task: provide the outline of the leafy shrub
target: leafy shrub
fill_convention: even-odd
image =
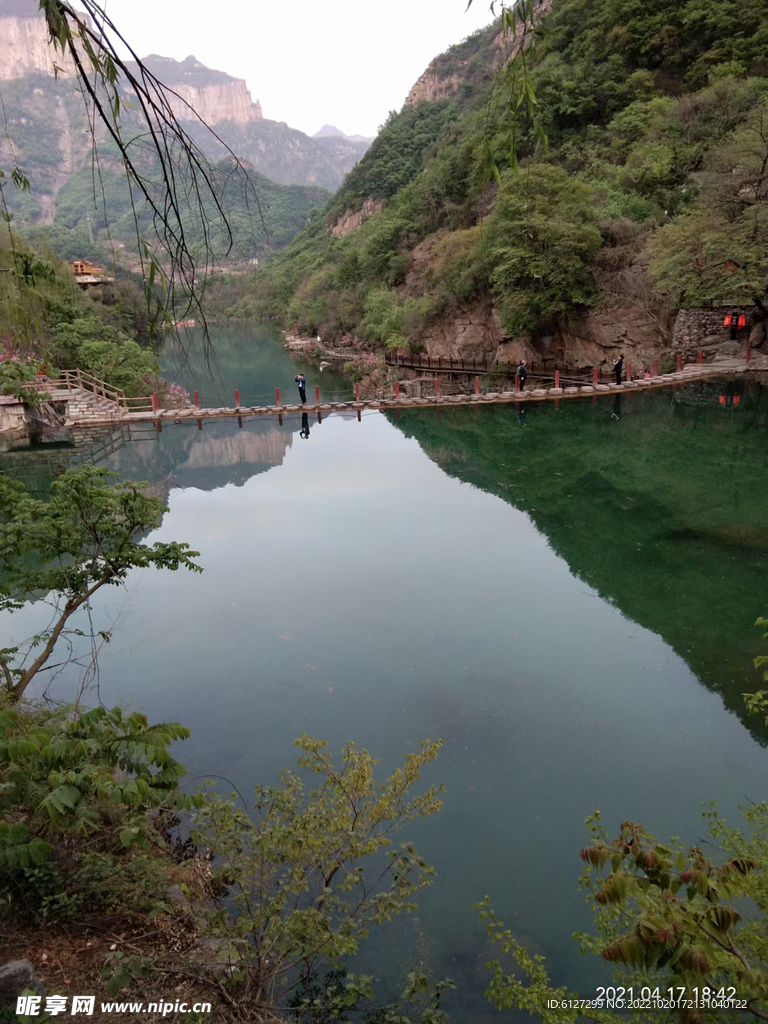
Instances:
[[[179,782],[187,770],[167,752],[171,741],[189,736],[188,730],[176,723],[150,725],[144,715],[99,706],[88,710],[74,707],[11,706],[3,695],[0,699],[0,880],[3,912],[16,922],[27,919],[63,920],[102,908],[150,911],[164,880],[162,867],[153,851],[164,846],[162,819],[155,815],[160,808],[191,807],[192,799],[179,793]]]
[[[128,395],[140,395],[147,392],[146,375],[156,373],[156,361],[152,353],[142,347],[119,330],[111,329],[93,316],[82,316],[70,321],[57,324],[53,330],[53,339],[50,349],[51,360],[62,369],[82,369],[117,388],[123,389]]]

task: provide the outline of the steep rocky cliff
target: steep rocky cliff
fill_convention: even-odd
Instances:
[[[245,81],[208,68],[191,56],[181,62],[157,55],[150,55],[143,62],[170,89],[169,98],[175,114],[182,120],[194,120],[196,115],[211,126],[230,119],[239,125],[263,118],[260,102],[254,103]],[[53,48],[50,44],[45,18],[39,13],[33,0],[0,0],[0,80],[12,80],[36,76],[53,76],[55,64],[65,81],[74,75],[74,65],[69,55]]]
[[[152,54],[142,61],[169,89],[169,97],[174,114],[182,121],[201,119],[212,126],[228,120],[242,126],[264,118],[259,100],[254,103],[244,80],[231,77],[225,73],[210,69],[190,55],[180,63],[173,59]]]
[[[12,79],[38,74],[53,74],[54,60],[65,75],[73,71],[73,63],[67,55],[59,53],[55,55],[49,43],[45,19],[40,16],[35,16],[33,3],[29,0],[3,1],[0,5],[0,79]]]

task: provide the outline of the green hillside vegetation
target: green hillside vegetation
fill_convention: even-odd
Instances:
[[[673,305],[735,301],[764,304],[768,274],[768,135],[768,13],[761,2],[708,4],[702,0],[556,0],[529,56],[538,123],[549,139],[546,152],[527,118],[505,109],[503,85],[490,86],[500,53],[491,27],[445,54],[438,63],[443,80],[462,75],[449,99],[422,102],[391,115],[378,138],[325,210],[256,280],[233,310],[234,315],[277,318],[293,329],[331,339],[351,332],[370,342],[418,346],[424,326],[486,296],[493,300],[509,337],[551,328],[552,322],[599,302],[609,288],[621,290],[621,273],[636,265],[650,270],[650,287]],[[359,209],[368,197],[382,205],[359,229],[337,239],[329,231],[342,211]],[[514,170],[510,139],[514,134],[521,171]],[[489,172],[489,154],[498,170],[498,183]]]
[[[65,76],[55,80],[42,74],[4,81],[1,91],[8,138],[0,143],[0,167],[17,161],[30,183],[30,190],[4,189],[4,199],[17,227],[37,242],[44,237],[54,252],[65,259],[84,256],[102,260],[114,242],[136,252],[136,235],[128,183],[117,149],[100,128],[97,132],[98,168],[93,168],[91,137],[81,95]],[[217,183],[234,239],[233,259],[269,256],[281,250],[307,223],[310,213],[327,202],[331,193],[318,185],[282,185],[252,169],[232,174],[232,157],[213,139],[220,156],[210,170]],[[194,190],[189,188],[185,225],[193,245],[201,241],[201,225],[194,223]],[[179,78],[187,64],[153,58],[152,65],[170,79]],[[130,138],[132,126],[140,133],[135,104],[127,101],[120,114],[126,136]],[[152,238],[152,225],[143,199],[137,192],[134,196],[141,231]],[[135,144],[132,158],[153,178],[149,151]],[[210,132],[201,124],[191,132],[204,152],[212,146]],[[206,83],[228,79],[225,74],[204,68],[198,73]],[[185,192],[187,171],[180,162],[176,168],[180,193]],[[205,212],[214,226],[221,218],[209,197]],[[228,245],[219,225],[218,255],[222,257]],[[281,135],[275,142],[276,149],[285,148]]]
[[[100,300],[91,298],[78,287],[70,270],[49,251],[41,256],[16,236],[12,250],[8,233],[0,236],[0,393],[18,393],[17,382],[20,372],[25,379],[32,379],[39,370],[54,378],[60,370],[82,369],[132,395],[146,395],[157,374],[157,361],[153,350],[135,339],[146,325],[146,307],[141,289],[127,281],[105,288]]]
[[[368,146],[366,142],[337,141],[335,146],[326,145],[283,123],[266,118],[241,124],[230,120],[216,125],[216,133],[238,156],[251,163],[275,182],[301,184],[311,187],[320,187],[331,193],[338,188],[346,169],[362,156]],[[220,159],[220,149],[202,127],[191,124],[191,133],[209,156]]]
[[[741,384],[688,386],[680,393],[646,392],[618,398],[620,420],[611,419],[617,399],[605,398],[593,407],[589,400],[537,405],[522,414],[525,430],[509,406],[484,409],[482,419],[471,409],[442,410],[439,418],[431,411],[405,410],[390,422],[418,442],[441,469],[525,511],[574,573],[634,622],[661,635],[707,687],[720,694],[724,702],[763,743],[768,739],[768,730],[758,718],[747,716],[742,694],[759,688],[751,663],[761,651],[760,633],[752,625],[762,612],[761,586],[768,573],[768,531],[765,523],[764,496],[768,490],[768,463],[765,452],[768,396],[761,386],[740,395]],[[726,394],[727,406],[719,404],[720,392]]]
[[[46,239],[52,250],[65,259],[77,258],[87,252],[94,258],[104,258],[114,243],[136,250],[136,231],[131,195],[125,174],[107,167],[102,170],[95,190],[92,170],[84,168],[74,173],[56,194],[53,224],[40,224],[33,235]],[[232,258],[264,257],[280,250],[306,225],[311,211],[327,202],[329,193],[321,188],[278,184],[250,170],[246,177],[231,174],[231,167],[220,163],[214,173],[219,179],[222,201],[234,240]],[[35,185],[33,172],[31,192],[9,195],[9,205],[16,221],[23,224],[34,215]],[[223,259],[228,243],[216,209],[208,210],[217,238],[217,255]],[[151,221],[142,198],[134,194],[140,232],[145,235],[151,232]],[[193,242],[201,243],[201,227],[190,211],[185,227]]]

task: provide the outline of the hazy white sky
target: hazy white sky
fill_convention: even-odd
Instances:
[[[207,0],[105,0],[107,11],[140,56],[155,53],[181,60],[191,54],[208,66],[246,80],[254,100],[260,98],[265,117],[284,122],[311,135],[325,123],[333,124],[348,134],[374,135],[391,109],[400,109],[410,88],[432,58],[492,20],[487,0],[475,0],[465,13],[466,0],[389,0],[384,4],[365,3],[360,0],[325,0],[324,4],[307,0]]]

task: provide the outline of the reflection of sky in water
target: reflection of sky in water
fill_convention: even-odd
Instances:
[[[744,797],[759,799],[764,789],[766,754],[658,636],[638,627],[573,576],[525,515],[498,499],[449,477],[381,416],[368,414],[361,423],[335,416],[311,424],[309,441],[294,437],[281,465],[217,490],[171,490],[170,510],[154,539],[184,539],[199,551],[205,574],[141,572],[99,602],[99,612],[120,616],[115,639],[101,657],[101,698],[145,707],[153,719],[181,719],[193,732],[180,752],[194,775],[208,771],[226,775],[240,786],[276,779],[278,770],[294,762],[293,739],[303,731],[326,738],[336,751],[350,738],[374,751],[388,770],[422,737],[442,737],[446,746],[431,776],[447,782],[444,809],[436,819],[407,829],[440,872],[417,917],[399,923],[373,942],[368,955],[376,972],[422,932],[431,946],[434,971],[481,985],[485,944],[470,906],[488,893],[499,914],[530,943],[552,955],[556,979],[589,992],[603,967],[580,957],[569,935],[589,922],[577,884],[585,816],[598,806],[611,833],[628,816],[660,835],[679,834],[692,843],[704,835],[699,805],[715,797],[729,813]],[[15,628],[35,628],[39,608],[18,615]]]

